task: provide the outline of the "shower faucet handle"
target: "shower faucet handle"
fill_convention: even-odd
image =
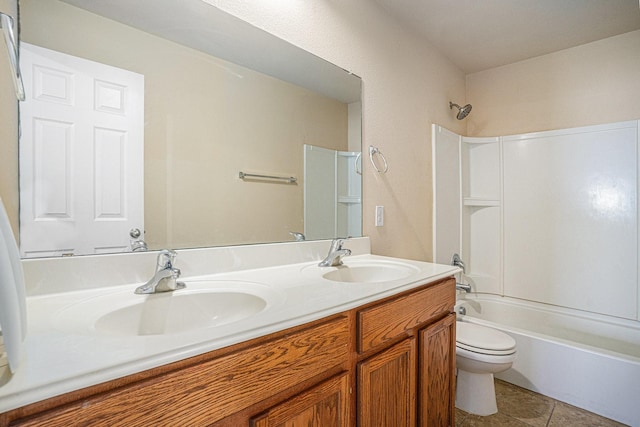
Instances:
[[[451,263],[452,266],[456,266],[462,269],[463,273],[466,274],[466,271],[465,264],[458,253],[454,253]]]

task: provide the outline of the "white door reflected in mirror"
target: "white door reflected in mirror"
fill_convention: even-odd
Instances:
[[[143,229],[144,221],[143,171],[144,135],[144,76],[125,70],[28,44],[21,43],[21,59],[26,84],[27,98],[21,105],[20,174],[20,244],[22,257],[95,254],[130,251],[129,229]]]

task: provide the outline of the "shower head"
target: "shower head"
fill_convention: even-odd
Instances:
[[[472,109],[472,105],[468,104],[463,107],[461,107],[457,104],[450,102],[450,108],[451,110],[454,106],[455,107],[459,110],[458,111],[456,118],[459,120],[465,119]]]

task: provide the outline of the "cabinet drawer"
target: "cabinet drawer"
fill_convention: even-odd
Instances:
[[[358,352],[364,352],[393,339],[399,335],[420,325],[439,315],[450,312],[455,302],[455,279],[451,278],[426,288],[363,310],[358,312]]]
[[[113,426],[188,425],[208,425],[326,371],[347,361],[349,346],[349,323],[345,316],[331,321],[284,335],[280,334],[272,340],[180,370],[168,373],[136,384],[82,400],[34,417],[17,421],[11,425],[30,426],[108,425]]]

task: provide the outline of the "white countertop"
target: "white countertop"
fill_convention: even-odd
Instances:
[[[231,286],[235,283],[245,283],[267,289],[272,298],[269,306],[261,312],[240,321],[210,328],[192,330],[175,334],[130,336],[112,335],[92,330],[90,319],[78,319],[78,325],[70,325],[67,308],[97,297],[107,295],[131,295],[140,282],[122,285],[29,296],[27,300],[28,332],[24,349],[25,358],[20,368],[6,384],[0,386],[0,413],[54,396],[135,373],[299,325],[350,309],[454,274],[459,271],[457,267],[364,254],[344,258],[345,264],[394,262],[413,266],[414,272],[403,279],[374,283],[354,283],[336,282],[324,279],[316,266],[316,261],[195,276],[184,276],[179,279],[197,288],[199,280],[208,280]]]

